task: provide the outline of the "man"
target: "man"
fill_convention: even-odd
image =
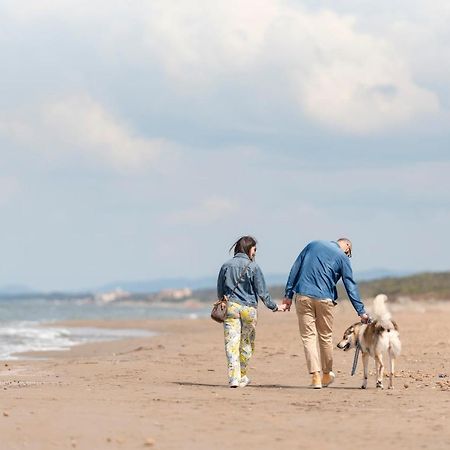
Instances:
[[[352,271],[349,259],[352,255],[352,242],[346,238],[342,238],[335,241],[314,241],[308,244],[299,255],[291,269],[285,290],[285,298],[283,302],[289,312],[294,296],[301,338],[303,342],[307,365],[312,378],[311,387],[318,389],[329,385],[334,381],[335,375],[332,371],[333,359],[332,331],[333,321],[333,308],[336,303],[337,295],[336,285],[341,277],[351,302],[362,322],[367,324],[368,316],[365,312],[364,306],[360,298],[357,286],[353,279]],[[320,353],[320,362],[317,348],[317,335]],[[320,376],[321,370],[323,375],[322,380]]]

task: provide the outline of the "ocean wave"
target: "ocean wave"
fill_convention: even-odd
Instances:
[[[154,332],[143,330],[121,329],[105,329],[85,327],[83,328],[67,328],[42,326],[35,322],[22,321],[20,322],[8,322],[0,324],[0,360],[24,359],[20,354],[32,352],[47,351],[62,351],[67,350],[76,345],[91,342],[106,341],[118,339],[137,337],[146,337],[155,335]]]

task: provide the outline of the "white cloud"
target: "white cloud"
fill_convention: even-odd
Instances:
[[[3,7],[7,18],[27,26],[47,20],[49,24],[65,23],[71,35],[90,43],[102,61],[119,54],[124,65],[139,66],[154,72],[155,66],[169,77],[173,91],[181,89],[185,95],[196,96],[226,87],[227,92],[259,86],[251,95],[258,97],[274,91],[284,98],[284,107],[288,109],[293,105],[310,119],[326,127],[352,133],[372,133],[410,124],[442,113],[442,107],[437,94],[431,90],[433,80],[445,83],[438,73],[440,64],[448,54],[449,38],[442,39],[433,31],[435,25],[442,31],[444,22],[438,13],[448,18],[448,8],[429,7],[421,0],[402,10],[402,20],[392,20],[388,13],[377,15],[374,20],[383,21],[363,31],[361,25],[371,25],[363,6],[352,5],[352,16],[333,11],[330,2],[319,2],[316,11],[297,4],[280,0],[217,0],[213,2],[209,0],[158,0],[120,4],[102,0],[95,2],[68,0],[57,2],[48,0],[36,7],[35,2],[16,2],[6,0]],[[417,29],[429,45],[425,47],[416,39],[405,40]],[[421,74],[420,79],[427,81],[427,87],[416,82],[416,72]],[[434,55],[435,62],[430,64],[428,54]],[[328,4],[327,9],[320,9],[320,4]],[[243,87],[241,77],[246,81]],[[420,15],[416,11],[428,13]]]
[[[166,3],[158,10],[163,13],[148,16],[147,41],[158,44],[158,55],[169,72],[174,78],[195,83],[217,82],[238,71],[244,70],[254,74],[255,79],[264,78],[265,71],[279,71],[279,81],[288,80],[286,96],[291,92],[292,98],[307,116],[331,128],[357,133],[366,133],[392,128],[425,115],[437,114],[440,108],[438,98],[434,93],[416,84],[406,58],[382,37],[357,31],[355,17],[344,16],[331,11],[310,12],[300,7],[289,6],[279,0],[267,0],[260,6],[260,1],[253,0],[234,8],[228,3],[216,2],[212,8],[210,2],[197,0],[193,5]]]
[[[30,111],[16,113],[14,118],[8,117],[0,121],[0,131],[8,137],[37,151],[44,152],[47,156],[56,157],[64,157],[67,153],[78,156],[85,160],[108,165],[120,171],[137,170],[144,168],[157,168],[176,154],[175,145],[164,139],[151,139],[139,136],[124,121],[117,118],[104,107],[86,94],[68,96],[54,101],[45,102]]]
[[[316,56],[311,58],[307,62],[292,70],[293,82],[297,88],[297,98],[307,115],[331,128],[358,133],[364,133],[393,128],[423,115],[436,114],[439,110],[439,102],[436,95],[414,83],[411,72],[404,58],[387,42],[382,38],[355,31],[353,20],[348,20],[331,12],[321,12],[314,16],[310,16],[306,22],[302,38],[306,41],[309,33]]]
[[[265,50],[265,35],[273,20],[278,14],[280,2],[272,0],[248,0],[244,2],[237,0],[217,1],[195,0],[188,2],[167,1],[157,0],[145,12],[143,18],[145,22],[145,44],[162,62],[171,76],[180,81],[189,81],[196,84],[214,83],[228,77],[228,74],[253,68],[261,59]]]
[[[205,199],[199,204],[191,208],[171,213],[167,218],[167,222],[172,224],[209,225],[229,216],[238,210],[238,205],[231,200],[230,199],[218,196],[212,196]]]

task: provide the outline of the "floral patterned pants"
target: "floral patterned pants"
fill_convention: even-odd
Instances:
[[[247,371],[247,366],[254,350],[255,335],[257,319],[257,309],[253,307],[245,306],[229,301],[228,305],[227,316],[224,323],[225,350],[228,363],[228,374],[230,383],[239,383],[240,379],[246,375]]]

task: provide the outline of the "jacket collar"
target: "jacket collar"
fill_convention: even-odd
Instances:
[[[234,258],[239,258],[237,257],[248,259],[246,260],[250,260],[250,259],[247,254],[243,253],[236,253],[238,254],[234,255]]]

